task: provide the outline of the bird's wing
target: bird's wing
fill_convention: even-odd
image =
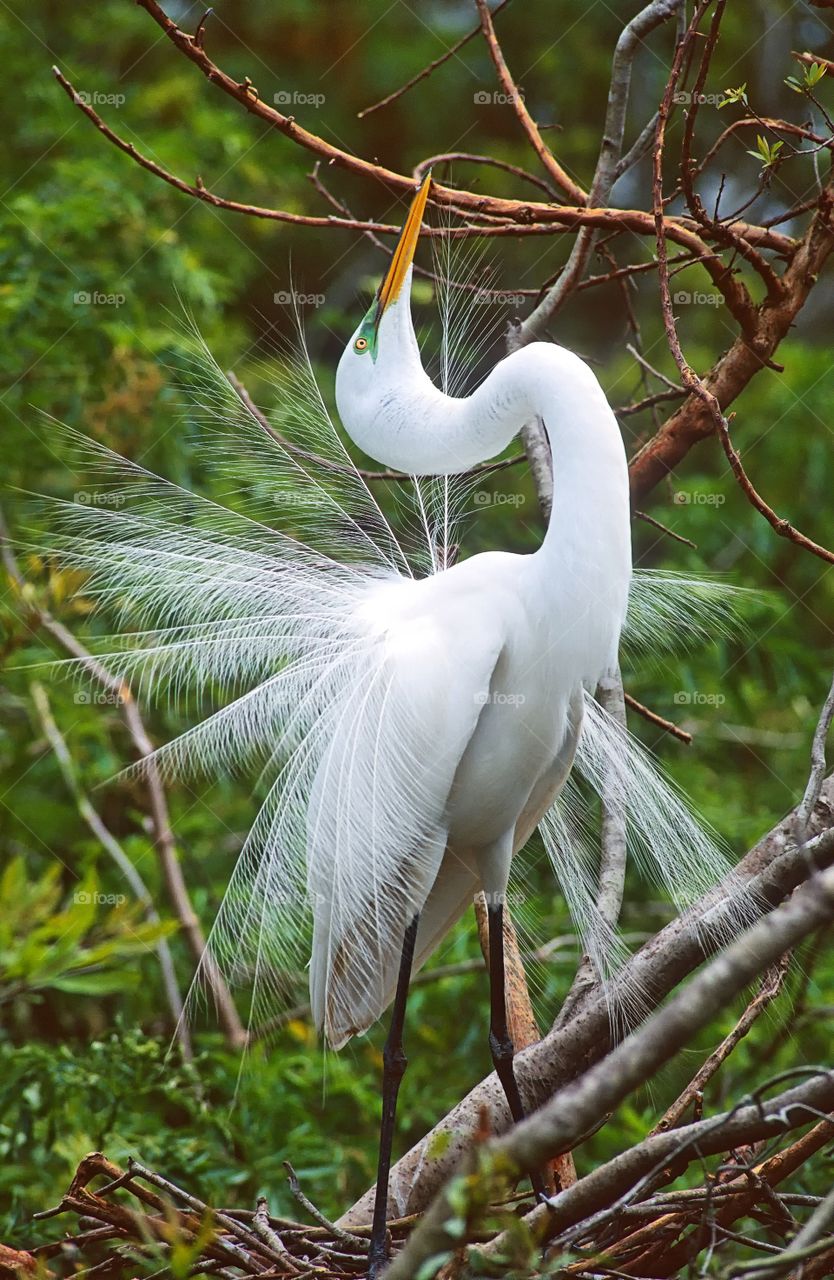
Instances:
[[[458,765],[474,733],[502,647],[501,624],[477,604],[463,627],[454,607],[448,613],[434,608],[397,618],[355,664],[351,688],[328,713],[327,744],[318,766],[307,816],[308,891],[312,902],[314,929],[310,974],[311,1001],[316,1020],[334,1047],[371,1026],[394,994],[405,927],[428,899],[446,848],[446,807]]]

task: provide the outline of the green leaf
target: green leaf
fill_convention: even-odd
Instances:
[[[737,104],[748,105],[747,91],[747,85],[745,81],[741,86],[726,88],[724,91],[724,97],[718,102],[718,109],[729,104]]]
[[[54,989],[68,994],[83,995],[103,995],[114,994],[132,986],[138,985],[140,974],[127,972],[102,972],[68,975],[53,980],[49,985]]]
[[[444,1252],[435,1254],[426,1259],[415,1274],[414,1280],[433,1280],[440,1268],[453,1257],[452,1252]]]

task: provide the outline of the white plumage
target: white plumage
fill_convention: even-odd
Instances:
[[[531,555],[484,553],[443,570],[442,542],[451,543],[450,513],[460,498],[454,480],[413,482],[414,515],[425,536],[416,567],[343,447],[304,352],[272,371],[279,381],[272,421],[280,437],[268,436],[202,347],[194,372],[200,450],[235,483],[229,507],[199,497],[78,436],[78,454],[98,468],[103,497],[87,504],[51,503],[55,554],[90,574],[84,590],[116,614],[126,638],[104,642],[102,660],[146,696],[209,698],[224,690],[228,701],[155,754],[170,776],[261,766],[266,795],[240,856],[210,938],[210,955],[228,976],[255,984],[254,1018],[268,1017],[310,953],[310,993],[317,1023],[336,1047],[373,1024],[393,996],[405,921],[420,911],[415,964],[422,964],[481,888],[494,899],[504,894],[512,858],[539,825],[568,903],[600,969],[609,964],[617,942],[594,908],[594,868],[572,828],[582,813],[568,776],[572,765],[599,791],[613,770],[630,816],[630,837],[680,906],[726,872],[725,860],[648,758],[591,700],[599,678],[617,664],[621,635],[650,650],[710,637],[733,611],[726,588],[671,575],[631,575],[627,471],[619,429],[593,372],[570,351],[537,343],[502,361],[469,398],[452,399],[424,374],[409,315],[409,267],[377,321],[377,354],[348,345],[336,379],[343,425],[358,444],[384,465],[453,477],[501,450],[531,415],[543,418],[554,456],[555,510],[541,548]],[[291,537],[272,526],[286,515],[298,533]]]

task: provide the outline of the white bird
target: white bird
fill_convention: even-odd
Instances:
[[[375,594],[370,613],[384,647],[384,678],[400,715],[429,754],[421,759],[422,821],[399,867],[390,864],[386,874],[401,891],[402,958],[394,932],[382,974],[381,991],[356,992],[352,951],[365,943],[360,930],[335,938],[327,904],[317,916],[310,985],[316,1017],[336,1042],[374,1022],[401,976],[385,1058],[384,1109],[402,1071],[402,1010],[412,965],[424,961],[478,890],[484,893],[488,912],[491,998],[490,1047],[514,1120],[523,1117],[505,1008],[502,916],[512,858],[551,807],[572,765],[582,721],[583,694],[616,668],[632,573],[627,462],[618,424],[591,369],[573,353],[554,345],[536,342],[501,361],[471,396],[457,399],[438,390],[423,371],[409,304],[412,261],[431,181],[427,176],[414,202],[378,298],[345,349],[337,370],[336,401],[343,425],[355,443],[378,462],[413,475],[461,473],[500,453],[527,422],[538,417],[546,430],[553,461],[554,503],[545,539],[535,554],[482,553],[419,582],[402,583]],[[376,1206],[383,1202],[388,1170],[382,1165]],[[383,1126],[382,1159],[391,1136]]]
[[[389,1168],[397,1092],[405,1066],[402,1037],[408,981],[481,890],[488,906],[491,996],[490,1045],[512,1116],[522,1116],[504,1000],[502,913],[513,858],[539,825],[571,908],[597,966],[603,967],[616,940],[594,908],[594,872],[553,803],[568,800],[573,765],[600,791],[616,779],[636,846],[681,907],[726,872],[726,862],[649,760],[591,698],[600,678],[617,668],[623,626],[654,651],[688,636],[707,639],[727,618],[726,592],[688,578],[632,577],[627,466],[618,424],[590,367],[565,348],[537,342],[503,359],[469,397],[455,398],[435,387],[422,368],[410,312],[411,269],[430,186],[428,177],[416,195],[385,281],[339,362],[335,396],[346,433],[374,460],[416,476],[454,476],[495,455],[535,416],[543,422],[552,452],[554,501],[546,536],[534,555],[485,552],[445,569],[433,549],[430,572],[418,577],[332,426],[306,356],[287,365],[280,395],[280,436],[270,435],[203,351],[199,406],[222,430],[217,465],[227,469],[230,443],[242,455],[249,514],[202,499],[89,441],[75,441],[116,482],[110,499],[57,505],[55,553],[90,574],[84,590],[117,607],[124,624],[147,628],[101,659],[145,692],[232,690],[232,700],[156,753],[157,763],[174,774],[197,767],[210,774],[260,757],[268,793],[238,861],[210,940],[210,956],[228,975],[255,982],[256,1011],[270,1008],[309,944],[306,921],[312,920],[310,992],[315,1021],[335,1048],[370,1027],[393,1000],[394,1010],[385,1055],[379,1171],[370,1256],[372,1276],[384,1265]],[[303,541],[270,527],[282,503],[291,507],[295,526],[308,518]],[[428,526],[425,482],[415,481],[418,510]],[[284,440],[294,420],[301,451]]]

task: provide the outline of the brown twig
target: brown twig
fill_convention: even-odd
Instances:
[[[804,126],[773,117],[746,116],[731,122],[722,132],[705,153],[701,161],[694,164],[690,171],[693,178],[699,176],[706,168],[727,140],[741,129],[764,127],[775,133],[784,133],[802,138],[818,145],[830,145],[832,140],[826,139]],[[816,203],[816,197],[806,206],[811,209]]]
[[[535,186],[553,199],[557,198],[554,190],[548,183],[519,166],[495,157],[467,152],[453,151],[428,157],[420,162],[413,171],[416,183],[421,181],[425,174],[444,164],[459,162],[471,163],[489,166],[509,174]]]
[[[575,182],[559,163],[543,139],[537,126],[525,104],[523,94],[515,82],[508,67],[496,35],[492,13],[484,0],[476,0],[483,34],[501,86],[518,119],[532,149],[553,181],[574,204],[581,206],[586,203],[587,197],[581,186]]]
[[[703,404],[713,429],[718,435],[735,476],[750,502],[768,521],[777,533],[830,563],[834,563],[834,553],[804,535],[786,520],[778,516],[758,493],[745,473],[739,456],[730,439],[728,422],[723,413],[718,395],[688,364],[682,350],[673,313],[669,274],[667,245],[663,213],[662,162],[666,127],[681,70],[686,44],[684,40],[678,47],[659,111],[653,170],[652,192],[655,223],[660,294],[664,328],[670,350],[680,371],[684,385]],[[710,0],[701,0],[694,14],[688,31],[695,32]],[[830,226],[826,225],[825,252],[830,252],[833,243]],[[781,288],[779,298],[770,302],[778,307],[785,299],[786,290]],[[829,194],[825,218],[828,225],[832,200]],[[634,464],[647,453],[644,449],[632,465],[632,488],[634,488]]]
[[[626,692],[624,696],[626,705],[650,723],[668,733],[687,745],[692,744],[692,734],[681,728],[673,722],[653,711]]]
[[[827,562],[834,563],[834,552],[809,538],[783,517],[779,516],[758,492],[743,467],[740,456],[732,443],[729,432],[729,421],[724,415],[717,400],[698,378],[703,395],[697,391],[711,411],[719,438],[736,480],[750,503],[767,521],[778,535],[785,538]]]
[[[711,61],[714,53],[727,0],[716,0],[709,31],[703,44],[700,62],[688,109],[686,113],[681,148],[681,183],[688,208],[696,220],[708,235],[732,248],[754,268],[765,284],[769,297],[779,300],[785,285],[767,261],[730,226],[709,216],[694,186],[695,162],[693,155],[694,136],[699,107]],[[732,268],[727,266],[725,299],[745,332],[752,333],[755,328],[755,316],[752,301],[746,287],[733,277]],[[693,40],[700,21],[709,6],[705,3],[698,6],[684,41]]]
[[[528,202],[483,195],[433,183],[431,199],[466,218],[482,219],[453,226],[423,226],[421,235],[431,238],[444,238],[549,236],[560,231],[570,232],[582,225],[621,229],[648,236],[653,226],[650,215],[642,210],[598,209]],[[405,197],[413,192],[413,179],[352,156],[297,126],[293,118],[283,116],[224,74],[191,43],[194,39],[174,26],[151,0],[136,0],[150,12],[155,9],[164,20],[159,23],[181,51],[193,50],[206,77],[301,145],[329,163],[374,178]],[[113,131],[55,68],[56,78],[72,101],[110,142],[154,175],[189,196],[227,210],[313,228],[318,227],[399,236],[401,225],[303,214],[246,204],[214,195],[198,180],[197,184],[187,183],[145,156]],[[668,237],[683,246],[708,268],[713,256],[686,220],[668,219]],[[752,243],[761,243],[787,255],[794,249],[794,240],[767,228],[745,227]]]
[[[361,119],[393,103],[457,54],[464,47],[481,32],[481,26],[477,25],[447,49],[445,53],[430,63],[399,88],[373,104],[363,109],[357,113],[357,117]],[[494,15],[501,11],[509,2],[509,0],[499,0],[492,11]]]
[[[632,510],[633,517],[651,525],[676,541],[697,550],[697,544],[692,540],[681,535],[664,524],[656,518],[640,510]]]
[[[820,55],[811,53],[807,51],[803,52],[791,51],[791,56],[799,62],[810,66],[816,64],[824,67],[828,73],[834,74],[834,61]]]
[[[764,974],[758,992],[750,1001],[730,1032],[705,1061],[675,1101],[668,1108],[651,1133],[663,1132],[677,1127],[687,1110],[703,1092],[705,1087],[744,1037],[748,1034],[757,1019],[782,990],[787,972],[790,957],[787,953],[780,961]]]

